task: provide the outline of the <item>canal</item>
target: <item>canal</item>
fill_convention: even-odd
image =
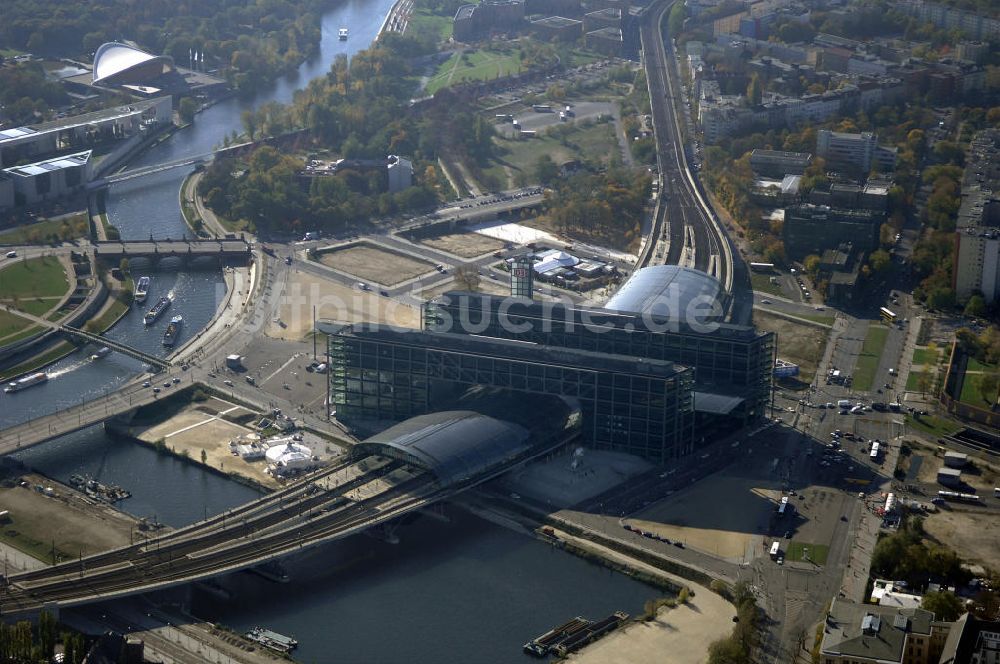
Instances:
[[[235,594],[232,602],[196,593],[195,613],[240,630],[259,624],[296,637],[301,643],[294,656],[301,662],[523,662],[522,643],[577,614],[596,619],[620,609],[635,614],[656,591],[524,536],[452,509],[450,524],[421,517],[399,529],[400,544],[392,545],[364,535],[329,545],[288,562],[291,582],[279,585],[250,574],[235,574],[223,581]],[[19,460],[64,483],[72,474],[82,474],[123,486],[134,494],[119,507],[133,515],[154,518],[175,528],[243,503],[258,495],[254,490],[147,447],[111,438],[96,426],[17,454]],[[370,44],[394,0],[349,0],[323,16],[321,54],[252,100],[228,99],[199,114],[194,123],[143,155],[134,166],[166,162],[209,152],[234,131],[239,132],[241,111],[269,101],[289,102],[295,90],[326,71],[337,54],[351,54]],[[50,366],[50,382],[5,400],[0,411],[0,428],[57,410],[116,388],[142,370],[140,363],[116,354],[91,362],[88,348]],[[178,205],[178,192],[186,173],[177,169],[113,186],[107,195],[108,216],[127,239],[182,237],[186,231]],[[214,269],[187,271],[165,265],[152,272],[151,300],[170,292],[176,299],[169,312],[185,317],[185,337],[206,326],[226,292],[222,274]],[[163,319],[147,330],[136,308],[106,335],[151,353],[162,353]],[[350,40],[341,43],[336,33],[341,26],[350,27]]]

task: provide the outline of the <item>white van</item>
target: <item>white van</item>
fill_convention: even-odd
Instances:
[[[994,490],[994,496],[996,497],[1000,497],[1000,487],[995,487]]]
[[[837,407],[844,409],[851,408],[853,404],[850,400],[842,399],[837,401]]]

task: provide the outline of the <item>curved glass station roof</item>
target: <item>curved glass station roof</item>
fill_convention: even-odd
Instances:
[[[721,314],[725,292],[720,282],[712,276],[695,269],[673,265],[657,265],[642,268],[633,273],[604,307],[610,310],[640,314],[649,314],[659,317],[682,321],[715,319]]]
[[[151,67],[156,63],[166,66],[173,65],[173,59],[169,56],[162,55],[156,56],[123,43],[109,42],[100,46],[94,56],[93,71],[93,83],[110,82],[114,79],[125,77],[130,70],[147,65]]]
[[[356,455],[377,454],[400,460],[432,472],[442,486],[449,486],[473,477],[502,462],[515,457],[529,449],[529,431],[522,426],[470,411],[444,411],[414,417],[381,432],[356,445],[352,453]]]

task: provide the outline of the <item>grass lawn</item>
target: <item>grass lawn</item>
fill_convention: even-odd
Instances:
[[[930,372],[912,371],[908,374],[905,390],[915,392],[920,391],[920,379],[922,375],[926,373],[928,378],[928,382],[927,386],[929,390],[933,382],[933,376]]]
[[[110,306],[98,317],[87,322],[86,327],[87,331],[97,334],[101,334],[108,329],[128,310],[129,306],[116,297],[112,299]]]
[[[435,74],[430,78],[425,87],[425,94],[433,94],[440,89],[469,80],[488,80],[517,73],[521,70],[521,52],[519,48],[508,47],[501,50],[483,49],[470,49],[462,53],[456,53],[439,67]]]
[[[929,415],[918,418],[908,415],[906,418],[906,425],[916,430],[930,434],[936,437],[942,437],[950,435],[963,428],[961,425],[952,421]]]
[[[31,335],[39,328],[24,318],[0,309],[0,346],[7,345]]]
[[[962,402],[982,408],[988,408],[994,403],[996,403],[997,395],[996,389],[992,393],[992,397],[985,400],[980,389],[981,380],[987,374],[983,373],[972,373],[966,372],[963,382],[962,389],[959,399]],[[994,366],[991,370],[987,368],[987,372],[994,372],[998,369]]]
[[[802,318],[826,325],[833,327],[832,326],[835,321],[835,317],[833,316],[818,314],[795,314],[799,317]]]
[[[872,324],[869,328],[853,374],[853,388],[857,391],[866,391],[871,388],[880,357],[884,348],[888,332],[888,328],[882,325]]]
[[[89,235],[89,221],[86,214],[81,213],[62,219],[44,221],[0,231],[0,239],[4,244],[21,245],[68,241],[78,239]]]
[[[436,34],[439,41],[444,41],[450,38],[453,33],[453,17],[442,16],[433,14],[430,10],[425,7],[414,8],[409,17],[407,29],[413,31],[419,35],[426,31]]]
[[[72,352],[76,349],[75,345],[66,341],[62,341],[50,350],[32,359],[10,368],[0,373],[0,382],[6,381],[13,377],[29,372],[52,363],[58,360]]]
[[[975,359],[970,357],[967,364],[966,371],[976,372],[977,371],[997,371],[997,366],[982,363]]]
[[[938,351],[925,348],[915,348],[913,355],[912,362],[913,364],[922,365],[936,365],[938,361],[939,355]]]
[[[811,562],[820,565],[825,565],[829,551],[829,546],[797,542],[793,541],[788,546],[785,556],[787,561],[802,561]]]
[[[528,182],[534,182],[538,160],[543,155],[549,155],[556,164],[573,159],[584,161],[599,161],[607,163],[619,149],[612,122],[594,123],[583,122],[579,124],[559,126],[566,128],[567,134],[558,138],[544,133],[532,139],[518,140],[496,137],[498,157],[483,171],[486,179],[493,180],[502,185],[501,189],[508,188],[506,167],[515,173],[521,172]]]
[[[769,279],[774,275],[762,274],[751,274],[752,289],[755,291],[767,293],[778,296],[784,296],[779,284],[772,284]]]
[[[40,297],[61,297],[67,293],[69,286],[66,270],[58,258],[46,256],[17,262],[0,270],[0,299],[10,300],[16,297],[23,300]]]

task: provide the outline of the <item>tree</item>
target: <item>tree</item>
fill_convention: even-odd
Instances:
[[[812,254],[805,257],[803,261],[803,266],[806,273],[813,277],[815,277],[818,272],[821,259],[819,255]]]
[[[119,270],[123,275],[127,275],[129,272],[129,268],[130,266],[128,257],[123,257],[120,261],[119,266]]]
[[[199,107],[198,103],[190,97],[185,96],[180,101],[178,108],[178,113],[181,119],[185,123],[191,123],[194,119]]]
[[[876,275],[883,275],[891,268],[892,264],[890,255],[884,249],[879,249],[871,253],[869,260],[869,264]]]
[[[928,295],[927,300],[927,307],[932,310],[944,310],[954,307],[956,299],[955,292],[951,288],[943,287],[933,289]]]
[[[477,268],[471,265],[464,265],[454,269],[454,274],[456,285],[461,290],[472,292],[477,292],[479,289],[480,278]]]
[[[935,620],[950,622],[956,621],[964,611],[961,600],[952,593],[945,591],[940,591],[936,592],[929,592],[924,595],[922,600],[921,607],[935,614]]]
[[[670,12],[668,19],[668,30],[671,37],[675,37],[683,30],[685,18],[685,3],[675,3]]]
[[[980,318],[986,316],[986,305],[984,299],[981,295],[976,294],[971,296],[964,310],[964,315],[971,317]]]
[[[757,106],[761,104],[763,91],[763,85],[757,73],[754,73],[748,85],[746,95],[747,95],[748,103],[752,106]]]
[[[997,403],[998,391],[998,387],[1000,387],[1000,374],[993,372],[982,374],[979,386],[980,393],[985,402],[991,405]]]
[[[546,152],[538,157],[536,165],[536,178],[539,183],[547,186],[551,184],[558,178],[559,172],[558,167],[552,159]]]

